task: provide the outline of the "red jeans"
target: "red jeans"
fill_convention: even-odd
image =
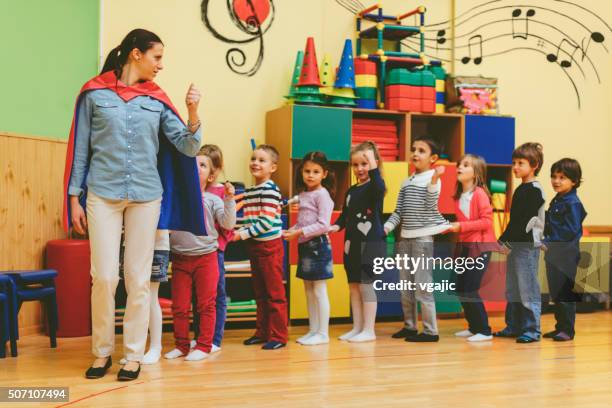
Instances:
[[[216,290],[219,273],[217,255],[216,251],[205,255],[191,256],[176,254],[172,253],[172,305],[174,333],[176,348],[185,354],[189,352],[190,347],[189,332],[189,314],[191,306],[192,282],[195,283],[197,302],[197,309],[200,315],[199,332],[196,348],[209,354],[211,349],[216,317]]]
[[[282,238],[269,241],[259,241],[251,240],[247,241],[247,248],[251,264],[253,284],[257,307],[256,336],[269,341],[287,342],[288,335],[287,320],[288,319],[286,293],[283,281],[283,264],[284,250]]]

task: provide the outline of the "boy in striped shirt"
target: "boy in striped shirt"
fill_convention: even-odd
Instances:
[[[264,344],[262,348],[268,350],[278,349],[286,345],[288,333],[287,324],[287,303],[285,289],[283,282],[283,264],[284,248],[281,235],[282,227],[281,215],[282,199],[278,186],[271,180],[271,176],[277,169],[279,154],[274,146],[263,144],[256,147],[251,157],[249,168],[255,180],[256,185],[245,190],[243,201],[243,217],[237,223],[239,229],[235,232],[234,241],[245,240],[251,264],[253,285],[257,304],[257,318],[255,335],[244,341],[244,345]]]

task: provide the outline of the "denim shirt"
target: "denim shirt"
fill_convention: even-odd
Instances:
[[[161,197],[163,191],[157,167],[157,156],[160,144],[159,137],[164,137],[182,153],[191,157],[195,156],[200,147],[201,135],[200,127],[193,135],[168,106],[157,100],[146,96],[138,96],[125,103],[114,91],[107,89],[88,91],[79,102],[76,131],[79,136],[75,142],[74,158],[68,193],[70,195],[81,195],[83,182],[97,195],[106,199],[138,201],[151,201]]]
[[[582,235],[582,223],[587,214],[581,202],[576,193],[576,189],[572,189],[571,191],[563,195],[557,194],[551,202],[545,218],[545,234],[544,243],[559,242],[571,242],[578,243]]]

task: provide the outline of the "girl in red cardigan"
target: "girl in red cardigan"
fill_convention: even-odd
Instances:
[[[474,259],[473,268],[465,268],[464,273],[458,273],[456,285],[456,289],[468,322],[468,329],[454,334],[459,337],[466,337],[470,342],[486,341],[492,339],[487,313],[479,294],[480,285],[487,268],[492,250],[496,248],[496,240],[492,225],[492,208],[490,202],[490,194],[486,186],[486,163],[482,157],[470,154],[466,154],[460,161],[457,172],[457,183],[455,195],[455,213],[457,222],[452,223],[451,231],[459,233],[457,256]]]

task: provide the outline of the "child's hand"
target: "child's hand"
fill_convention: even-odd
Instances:
[[[328,232],[331,233],[338,232],[340,229],[341,228],[337,225],[333,225],[329,227]]]
[[[282,232],[282,235],[285,240],[290,241],[294,239],[299,237],[302,233],[302,229],[290,229]]]
[[[436,184],[439,178],[445,171],[445,167],[443,166],[438,166],[434,169],[434,173],[432,177],[431,182],[432,185]]]
[[[445,232],[456,232],[454,233],[460,232],[460,230],[461,228],[459,223],[457,222],[453,222],[452,224],[451,222],[451,227]]]
[[[235,230],[232,240],[233,242],[240,241],[241,239],[241,238],[240,234],[236,231]]]
[[[374,151],[370,149],[369,149],[362,151],[363,156],[366,161],[368,161],[370,170],[376,169],[378,166],[374,153]]]
[[[511,249],[507,246],[503,244],[501,244],[500,247],[500,252],[505,255],[509,255],[511,251]]]
[[[224,183],[225,191],[225,197],[230,199],[234,199],[235,192],[235,188],[231,183],[226,181],[225,185]]]
[[[541,249],[542,250],[546,252],[548,249],[547,247],[543,242],[540,247]]]

